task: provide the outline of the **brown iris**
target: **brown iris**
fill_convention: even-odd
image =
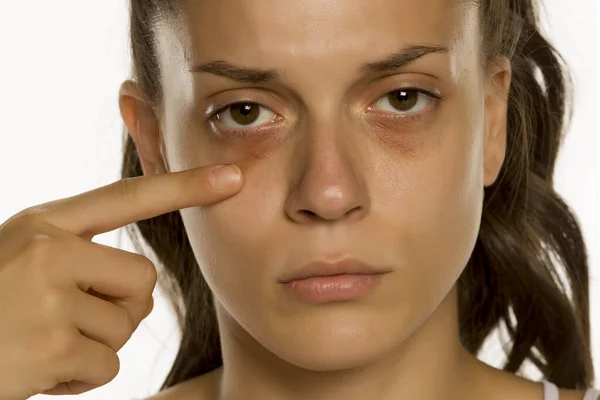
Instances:
[[[259,115],[260,109],[260,105],[253,103],[239,103],[229,106],[230,110],[231,118],[237,123],[241,125],[247,125],[252,123],[256,121]]]
[[[417,103],[419,94],[417,91],[403,90],[396,90],[389,93],[387,96],[390,103],[393,107],[400,111],[408,111],[412,109]]]

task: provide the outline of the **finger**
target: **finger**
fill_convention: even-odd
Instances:
[[[203,167],[178,172],[124,179],[100,188],[45,205],[43,214],[46,221],[60,228],[89,239],[96,235],[108,232],[138,221],[148,219],[170,212],[195,206],[206,206],[225,199],[238,192],[242,185],[242,177],[239,167],[231,165],[226,167],[215,166]],[[230,183],[216,190],[210,182]]]
[[[90,242],[78,237],[72,237],[72,241],[79,242],[72,245],[73,251],[65,251],[64,260],[62,271],[63,276],[56,276],[56,282],[75,282],[81,293],[88,296],[95,295],[101,301],[110,300],[110,303],[123,307],[128,311],[133,322],[137,325],[147,314],[157,280],[157,272],[155,267],[149,259],[138,254],[96,243]]]
[[[118,352],[131,337],[133,333],[137,328],[145,313],[139,313],[140,308],[134,312],[112,302],[85,293],[74,288],[71,298],[76,305],[73,311],[72,321],[84,336],[90,339],[104,344],[111,348],[113,351]]]
[[[68,359],[63,362],[57,363],[48,371],[52,371],[53,376],[59,376],[68,377],[68,381],[58,385],[43,394],[78,394],[84,391],[107,384],[117,376],[120,368],[120,361],[117,354],[110,348],[104,344],[92,340],[84,336],[80,336],[80,338],[74,347]]]
[[[153,310],[154,306],[154,300],[152,295],[150,298],[150,303],[147,311],[142,319],[142,320],[148,317]]]
[[[81,394],[92,390],[102,386],[103,385],[95,385],[83,382],[77,381],[72,381],[65,383],[65,382],[57,384],[54,388],[48,390],[41,393],[43,395],[52,395],[56,396]]]
[[[76,300],[68,300],[75,308],[84,297],[97,297],[99,301],[105,300],[125,309],[134,323],[138,323],[147,316],[153,305],[152,295],[157,281],[157,271],[152,262],[142,255],[88,241],[42,221],[34,222],[37,235],[37,241],[44,242],[42,246],[37,246],[31,250],[37,254],[22,253],[21,257],[41,260],[44,265],[36,271],[43,274],[43,282],[57,286],[65,290],[74,290],[80,293]],[[13,236],[26,235],[17,229]]]

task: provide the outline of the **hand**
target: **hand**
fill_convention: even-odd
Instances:
[[[0,349],[0,400],[20,400],[38,394],[67,395],[83,393],[109,383],[118,373],[120,365],[117,353],[153,308],[152,294],[157,278],[156,268],[147,257],[91,242],[94,236],[139,221],[184,208],[210,205],[238,193],[242,186],[241,171],[239,181],[229,179],[230,187],[218,190],[211,186],[211,171],[216,169],[214,165],[180,172],[125,179],[79,195],[29,208],[18,213],[0,226]]]

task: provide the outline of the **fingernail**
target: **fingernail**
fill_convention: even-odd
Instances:
[[[229,165],[218,167],[212,170],[210,177],[210,181],[213,188],[217,190],[225,190],[237,186],[241,178],[241,173],[238,167],[234,165]]]

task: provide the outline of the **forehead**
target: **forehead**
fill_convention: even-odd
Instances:
[[[184,9],[178,38],[183,44],[186,56],[197,61],[206,57],[228,59],[234,54],[238,61],[251,60],[255,65],[263,57],[268,59],[270,55],[283,55],[322,58],[327,55],[334,56],[338,53],[350,54],[385,53],[408,44],[427,43],[443,45],[452,48],[476,24],[476,13],[462,0],[183,0]]]

